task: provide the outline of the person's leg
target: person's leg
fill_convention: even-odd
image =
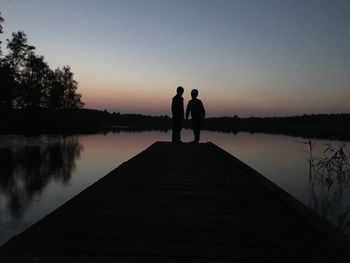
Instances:
[[[178,123],[177,128],[176,138],[177,142],[181,142],[181,132],[182,126],[182,122],[181,119]]]
[[[176,140],[176,131],[175,127],[173,127],[172,132],[172,142],[175,142]]]
[[[176,142],[177,136],[177,131],[176,122],[173,118],[172,123],[172,142]]]
[[[196,125],[196,130],[195,139],[198,143],[200,140],[200,124],[199,121]]]
[[[201,125],[200,120],[194,120],[193,122],[193,126],[194,140],[195,142],[199,142],[200,138],[200,127]]]
[[[182,129],[181,121],[175,120],[173,120],[173,124],[172,137],[172,142],[180,142],[180,137],[181,127]]]

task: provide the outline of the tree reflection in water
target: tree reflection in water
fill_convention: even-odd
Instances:
[[[13,217],[21,218],[25,209],[32,201],[34,196],[41,193],[50,181],[54,180],[66,183],[70,180],[72,171],[74,171],[76,159],[80,157],[80,153],[83,148],[79,143],[78,138],[73,136],[65,137],[61,137],[49,143],[45,140],[45,136],[41,136],[38,144],[0,148],[0,194],[6,198],[6,205]]]
[[[349,151],[345,145],[341,145],[336,149],[330,145],[325,145],[325,149],[323,152],[322,157],[314,155],[315,143],[309,140],[303,143],[307,144],[309,148],[308,152],[309,156],[308,160],[309,166],[309,178],[310,196],[309,205],[323,217],[327,219],[344,231],[348,232],[350,223],[350,170],[349,159],[350,155]]]

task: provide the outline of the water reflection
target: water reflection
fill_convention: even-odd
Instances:
[[[101,134],[80,135],[67,137],[46,135],[47,136],[32,137],[12,135],[0,135],[0,245],[29,226],[48,214],[87,187],[98,180],[120,164],[143,150],[157,140],[164,141],[170,141],[171,133],[156,131],[146,132],[120,132]],[[303,139],[293,137],[274,135],[241,133],[233,134],[203,131],[203,142],[211,141],[218,145],[261,173],[273,182],[307,205],[314,209],[333,223],[350,232],[349,221],[350,191],[348,175],[341,180],[334,176],[329,179],[322,169],[317,170],[313,167],[305,159],[323,158],[324,144],[341,145],[340,141],[314,140],[319,147],[314,147],[310,158],[310,150],[305,156],[305,146],[294,141]],[[183,141],[192,141],[192,131],[184,130],[182,134]],[[342,169],[349,172],[349,164],[344,164]],[[310,175],[312,169],[317,172]]]
[[[350,170],[349,159],[350,155],[346,146],[342,145],[336,148],[330,145],[325,145],[325,149],[322,154],[322,156],[315,154],[315,143],[309,140],[303,143],[308,144],[308,152],[309,156],[307,160],[309,165],[309,179],[310,195],[309,206],[313,208],[318,214],[327,219],[344,231],[348,230],[350,223],[350,204],[349,200],[350,186]]]
[[[0,192],[5,200],[4,204],[13,217],[20,218],[23,214],[26,208],[32,201],[34,196],[41,193],[48,183],[51,181],[66,183],[70,180],[72,172],[76,167],[75,163],[76,159],[80,157],[80,153],[83,148],[80,144],[77,137],[72,136],[68,137],[59,137],[49,143],[44,143],[44,138],[40,139],[41,143],[35,145],[27,144],[20,146],[0,148]]]

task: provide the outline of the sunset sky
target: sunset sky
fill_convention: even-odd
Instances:
[[[178,85],[185,87],[184,101],[189,101],[191,89],[198,89],[209,116],[235,115],[242,116],[281,116],[301,114],[350,112],[350,0],[139,0],[109,1],[105,0],[0,0],[0,11],[5,20],[2,42],[13,32],[22,30],[27,34],[29,43],[37,48],[37,53],[43,55],[52,68],[70,65],[74,73],[87,108],[105,109],[123,113],[170,114],[170,102]]]

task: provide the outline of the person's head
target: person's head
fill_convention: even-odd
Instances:
[[[177,94],[181,96],[184,92],[184,91],[183,87],[179,86],[178,88],[177,86]]]
[[[193,89],[191,92],[191,96],[193,99],[197,98],[198,94],[198,90],[197,89]]]

